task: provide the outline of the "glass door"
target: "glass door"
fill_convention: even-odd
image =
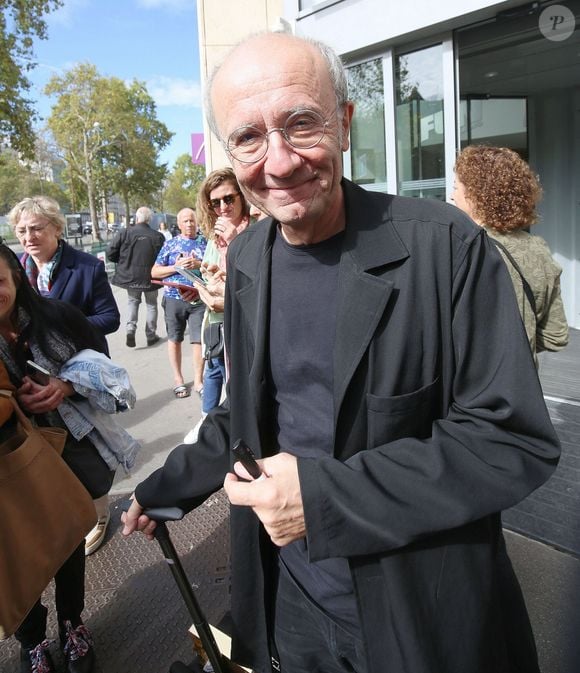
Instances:
[[[434,198],[445,201],[445,130],[444,107],[443,51],[442,43],[419,50],[397,55],[395,59],[395,87],[398,193],[406,196]]]

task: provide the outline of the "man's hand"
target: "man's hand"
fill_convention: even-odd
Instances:
[[[124,525],[122,532],[122,536],[128,536],[136,531],[140,531],[144,533],[148,540],[154,540],[154,531],[156,527],[156,522],[150,519],[142,513],[143,509],[133,495],[131,504],[127,512],[121,513],[121,520]]]
[[[182,300],[189,303],[197,301],[200,299],[200,293],[196,287],[191,287],[191,289],[186,290],[179,288],[179,293]]]
[[[240,462],[234,464],[235,474],[227,473],[224,483],[224,489],[232,505],[248,506],[252,508],[264,526],[273,543],[280,547],[287,545],[296,540],[305,537],[306,531],[296,458],[285,452],[278,455],[257,461],[265,474],[257,480],[246,482],[239,479],[252,479]]]
[[[193,252],[189,254],[180,253],[175,261],[174,268],[177,267],[188,269],[199,269],[201,266],[201,261],[195,257]]]
[[[16,392],[17,400],[26,411],[32,414],[40,414],[55,410],[65,397],[72,395],[74,391],[72,384],[51,376],[49,383],[45,386],[39,384],[35,382],[29,377],[25,375],[21,386]]]

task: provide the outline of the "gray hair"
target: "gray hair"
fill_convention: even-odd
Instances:
[[[28,214],[40,217],[54,225],[57,231],[58,237],[62,236],[66,223],[65,218],[60,209],[58,202],[50,197],[42,195],[29,197],[23,199],[12,208],[8,214],[7,219],[10,225],[13,229],[17,226],[21,218],[24,214]]]
[[[331,47],[320,41],[307,37],[300,37],[283,33],[262,31],[255,33],[247,37],[232,48],[225,57],[213,70],[207,82],[205,93],[205,109],[207,121],[210,129],[217,138],[221,140],[211,99],[211,94],[215,77],[228,57],[240,46],[258,37],[265,35],[282,35],[304,43],[314,48],[323,58],[327,66],[332,85],[336,96],[337,109],[342,112],[343,107],[348,101],[348,83],[345,69],[341,59]]]
[[[135,224],[144,223],[150,223],[152,219],[153,214],[151,209],[147,207],[143,206],[138,209],[135,214]]]

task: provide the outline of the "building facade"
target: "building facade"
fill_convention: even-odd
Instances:
[[[531,230],[545,238],[562,269],[562,293],[569,325],[580,328],[580,26],[580,0],[523,3],[517,1],[449,0],[445,3],[418,0],[402,3],[391,0],[285,0],[281,2],[255,1],[255,12],[243,2],[243,18],[228,15],[238,4],[224,0],[198,0],[202,63],[212,67],[230,45],[254,30],[271,29],[280,13],[297,35],[314,37],[331,45],[342,57],[348,69],[350,95],[356,105],[349,152],[344,157],[344,174],[365,188],[410,196],[448,200],[453,189],[453,163],[460,148],[472,142],[506,146],[518,151],[539,175],[544,189],[540,222]],[[212,143],[208,164],[227,162],[225,155],[214,152],[216,139],[210,139],[206,128],[206,147]],[[216,19],[228,14],[227,47],[223,37],[223,22]],[[210,7],[216,21],[208,23],[209,14],[199,11],[200,4]]]

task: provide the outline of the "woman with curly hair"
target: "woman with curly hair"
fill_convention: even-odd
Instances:
[[[553,259],[547,244],[541,237],[531,234],[525,230],[537,221],[536,207],[542,195],[539,179],[517,153],[507,148],[471,145],[463,149],[457,158],[455,166],[455,183],[452,200],[480,226],[484,228],[504,258],[514,286],[521,315],[532,351],[537,362],[536,353],[546,350],[556,352],[568,344],[568,328],[560,291],[561,268]]]

